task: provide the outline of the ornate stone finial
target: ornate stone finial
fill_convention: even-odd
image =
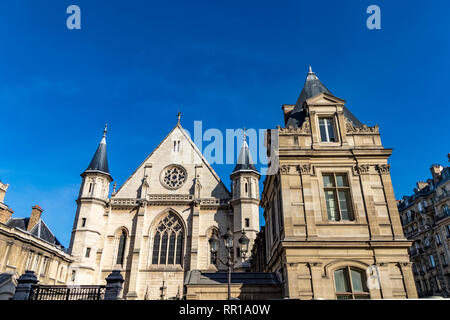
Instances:
[[[309,74],[313,74],[314,72],[312,70],[311,64],[309,67]]]
[[[246,135],[247,137],[246,133],[246,129],[247,130],[245,126],[243,129],[243,141],[246,141]]]
[[[113,185],[113,193],[116,193],[117,182],[115,181]]]
[[[182,116],[181,112],[178,112],[177,115],[177,123],[180,124],[181,118],[181,114]]]

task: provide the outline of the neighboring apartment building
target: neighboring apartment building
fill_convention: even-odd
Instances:
[[[264,210],[265,228],[258,235],[253,248],[253,271],[278,272],[283,282],[284,296],[289,298],[312,299],[369,299],[418,298],[408,253],[411,242],[404,237],[391,181],[388,159],[393,150],[382,147],[378,126],[369,127],[358,120],[347,108],[344,100],[336,97],[323,85],[315,74],[310,69],[303,89],[295,105],[283,105],[286,126],[271,130],[267,137],[268,156],[273,174],[266,176],[261,201]]]
[[[43,209],[38,206],[33,206],[30,217],[28,218],[18,218],[12,217],[14,211],[4,203],[4,198],[9,185],[0,182],[0,274],[2,279],[10,278],[11,281],[25,272],[25,270],[34,270],[40,284],[65,284],[67,280],[67,272],[69,265],[72,261],[71,256],[67,253],[48,227],[41,218]],[[3,281],[0,285],[7,282]]]
[[[398,207],[406,237],[414,242],[409,251],[413,266],[414,275],[418,292],[421,297],[437,295],[446,297],[450,297],[450,269],[449,265],[450,253],[449,248],[450,242],[450,168],[439,165],[434,165],[430,167],[432,178],[424,182],[418,182],[412,196],[405,196],[398,203]],[[450,154],[448,155],[450,161]]]

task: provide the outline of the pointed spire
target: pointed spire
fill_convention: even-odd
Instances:
[[[106,123],[105,126],[103,133],[103,136],[101,141],[100,144],[106,144],[106,139],[107,129],[108,125]]]
[[[314,72],[312,70],[311,64],[309,67],[309,73],[307,74],[313,74]]]
[[[247,142],[246,135],[247,137],[246,130],[244,127],[243,140],[243,142],[241,148],[237,163],[233,171],[233,173],[240,171],[255,171],[257,174],[258,172],[254,165],[249,149]]]
[[[89,172],[101,172],[110,175],[108,165],[106,149],[106,140],[107,128],[107,124],[105,124],[105,128],[104,129],[102,138],[98,147],[88,167],[85,171],[84,173]]]
[[[177,115],[177,124],[180,124],[181,118],[181,114],[182,116],[181,112],[178,112]]]

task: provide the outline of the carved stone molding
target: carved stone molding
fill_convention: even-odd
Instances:
[[[309,262],[308,265],[310,268],[321,268],[323,264],[318,262]]]
[[[306,117],[301,127],[298,128],[294,127],[289,127],[283,128],[279,126],[277,128],[279,131],[279,133],[286,134],[310,134],[311,132],[310,124],[309,119],[310,118]]]
[[[380,164],[382,165],[377,165],[375,166],[377,171],[381,174],[389,174],[390,172],[390,165],[388,164]]]
[[[370,165],[368,164],[359,164],[354,167],[356,173],[359,174],[368,174],[370,170]]]
[[[372,134],[375,133],[379,133],[379,127],[380,126],[376,125],[372,127],[368,127],[367,125],[363,124],[363,125],[359,127],[355,127],[352,122],[351,122],[347,120],[345,126],[346,124],[346,129],[347,133],[357,134],[364,133],[368,133]]]
[[[309,164],[302,164],[297,166],[297,171],[301,173],[302,174],[310,174],[311,172],[311,165]]]
[[[292,166],[288,165],[281,165],[279,169],[280,173],[280,174],[285,175],[290,173],[290,167]]]

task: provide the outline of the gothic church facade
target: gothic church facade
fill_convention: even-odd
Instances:
[[[161,288],[164,287],[164,298],[182,297],[185,276],[189,270],[219,271],[228,268],[217,260],[225,261],[228,253],[224,245],[219,246],[218,257],[211,256],[209,240],[213,234],[224,235],[229,228],[235,236],[233,254],[237,269],[248,270],[249,262],[239,253],[238,240],[244,230],[250,241],[250,249],[259,230],[259,174],[251,162],[247,143],[243,143],[238,163],[230,177],[233,184],[232,193],[228,190],[186,133],[179,121],[168,135],[132,174],[118,190],[109,195],[110,185],[113,179],[109,171],[106,150],[106,131],[89,166],[82,174],[82,181],[77,202],[77,209],[69,250],[74,259],[69,272],[69,284],[101,284],[112,270],[121,270],[124,280],[123,299],[160,299]]]

